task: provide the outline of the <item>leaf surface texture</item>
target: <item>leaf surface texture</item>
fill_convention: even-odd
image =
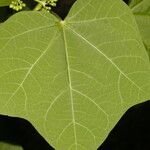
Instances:
[[[0,96],[0,113],[14,116],[23,117],[29,120],[47,140],[52,145],[58,150],[95,150],[102,142],[121,116],[129,107],[150,97],[149,90],[150,90],[149,63],[148,57],[146,53],[133,15],[128,7],[121,0],[101,0],[78,0],[74,5],[70,13],[63,22],[54,16],[47,13],[33,12],[22,12],[15,15],[2,24],[0,28]]]

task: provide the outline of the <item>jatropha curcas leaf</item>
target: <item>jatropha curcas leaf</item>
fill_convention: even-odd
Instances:
[[[0,26],[0,91],[0,113],[24,118],[28,119],[54,148],[58,150],[94,150],[100,145],[121,116],[130,106],[150,98],[150,88],[149,61],[134,18],[129,8],[121,0],[101,0],[78,0],[74,5],[69,14],[63,21],[53,15],[48,13],[38,12],[22,12],[13,16]]]

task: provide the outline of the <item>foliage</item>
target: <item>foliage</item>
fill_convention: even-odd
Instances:
[[[21,0],[13,0],[9,6],[11,6],[9,7],[17,11],[22,10],[24,6],[25,7],[26,6],[25,3]]]
[[[23,150],[22,147],[17,146],[13,145],[11,145],[7,143],[0,142],[0,149],[3,150]]]
[[[56,4],[57,0],[33,0],[36,1],[38,3],[37,8],[36,6],[35,10],[43,10],[50,11],[51,10],[51,6],[54,6],[52,7],[56,6]],[[26,4],[21,0],[12,0],[11,4],[9,5],[10,7],[11,8],[17,11],[19,11],[23,9],[23,7],[26,7]]]
[[[129,4],[131,8],[136,6],[142,2],[144,0],[130,0]]]
[[[5,6],[9,6],[11,2],[11,0],[0,0],[0,7]]]
[[[20,11],[21,10],[25,7],[26,7],[26,3],[22,0],[1,0],[0,3],[0,7],[4,6],[8,6],[16,11]],[[47,10],[47,11],[51,10],[51,6],[54,6],[52,7],[56,6],[56,4],[58,0],[33,0],[36,1],[38,3],[37,8],[36,6],[35,10]]]
[[[134,18],[135,12],[132,13],[128,6],[119,0],[101,0],[78,0],[73,7],[65,20],[61,20],[56,16],[47,12],[42,12],[33,11],[27,12],[23,11],[15,15],[10,18],[0,26],[0,82],[0,113],[14,116],[23,117],[31,121],[34,125],[50,144],[54,146],[57,150],[94,150],[100,145],[122,115],[130,106],[150,98],[150,78],[149,61],[140,33],[138,29],[136,21],[138,17]]]
[[[56,4],[57,0],[34,0],[40,4],[34,9],[37,10],[45,10],[49,12],[51,10],[51,6],[56,6]]]
[[[148,0],[141,0],[138,2],[132,2],[130,5],[131,10],[132,8],[133,13],[135,16],[139,29],[140,32],[142,37],[143,42],[147,51],[149,55],[150,58],[150,1]]]

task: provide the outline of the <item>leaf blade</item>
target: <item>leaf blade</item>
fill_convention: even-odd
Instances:
[[[90,1],[80,0],[75,5],[65,21],[61,21],[51,15],[37,12],[23,12],[15,15],[3,24],[0,30],[1,37],[0,42],[1,55],[0,56],[1,63],[0,74],[2,75],[0,79],[0,92],[4,95],[1,101],[3,107],[1,107],[1,113],[23,117],[31,121],[44,137],[57,149],[74,149],[76,150],[80,149],[95,150],[104,139],[126,109],[136,103],[140,102],[144,99],[149,98],[149,88],[148,84],[150,80],[149,75],[149,61],[143,45],[137,28],[133,28],[136,24],[133,16],[129,9],[119,0],[114,3],[114,0],[104,1],[99,5],[99,0]],[[18,28],[14,30],[17,25]]]

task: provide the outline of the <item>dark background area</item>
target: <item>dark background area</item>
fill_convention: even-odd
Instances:
[[[52,7],[52,12],[56,13],[60,18],[64,19],[67,15],[72,5],[73,5],[76,0],[58,0],[57,5],[56,7]],[[0,7],[0,22],[4,22],[6,20],[12,15],[16,13],[17,13],[17,12],[11,9],[7,6],[5,7]],[[30,10],[34,9],[34,8],[37,4],[38,3],[33,0],[22,0],[26,3],[27,7],[24,9],[22,10]]]
[[[103,143],[98,149],[99,150],[150,150],[150,100],[147,101],[134,106],[127,110],[127,112],[123,115],[119,121],[112,130],[109,134],[105,141]]]
[[[56,7],[52,7],[52,11],[58,15],[59,17],[60,15],[60,18],[64,19],[67,15],[72,5],[73,5],[76,0],[58,0],[57,5]],[[0,22],[4,22],[6,20],[12,15],[16,13],[17,13],[17,12],[11,9],[7,6],[8,7],[0,7]],[[23,10],[27,9],[25,10],[31,10],[35,7],[37,3],[33,0],[22,0],[26,3],[27,7]],[[127,4],[129,4],[130,0],[122,0]]]
[[[1,141],[15,145],[23,146],[21,147],[25,150],[54,150],[47,142],[38,132],[30,122],[22,118],[13,117],[2,115],[0,115],[0,141]]]

